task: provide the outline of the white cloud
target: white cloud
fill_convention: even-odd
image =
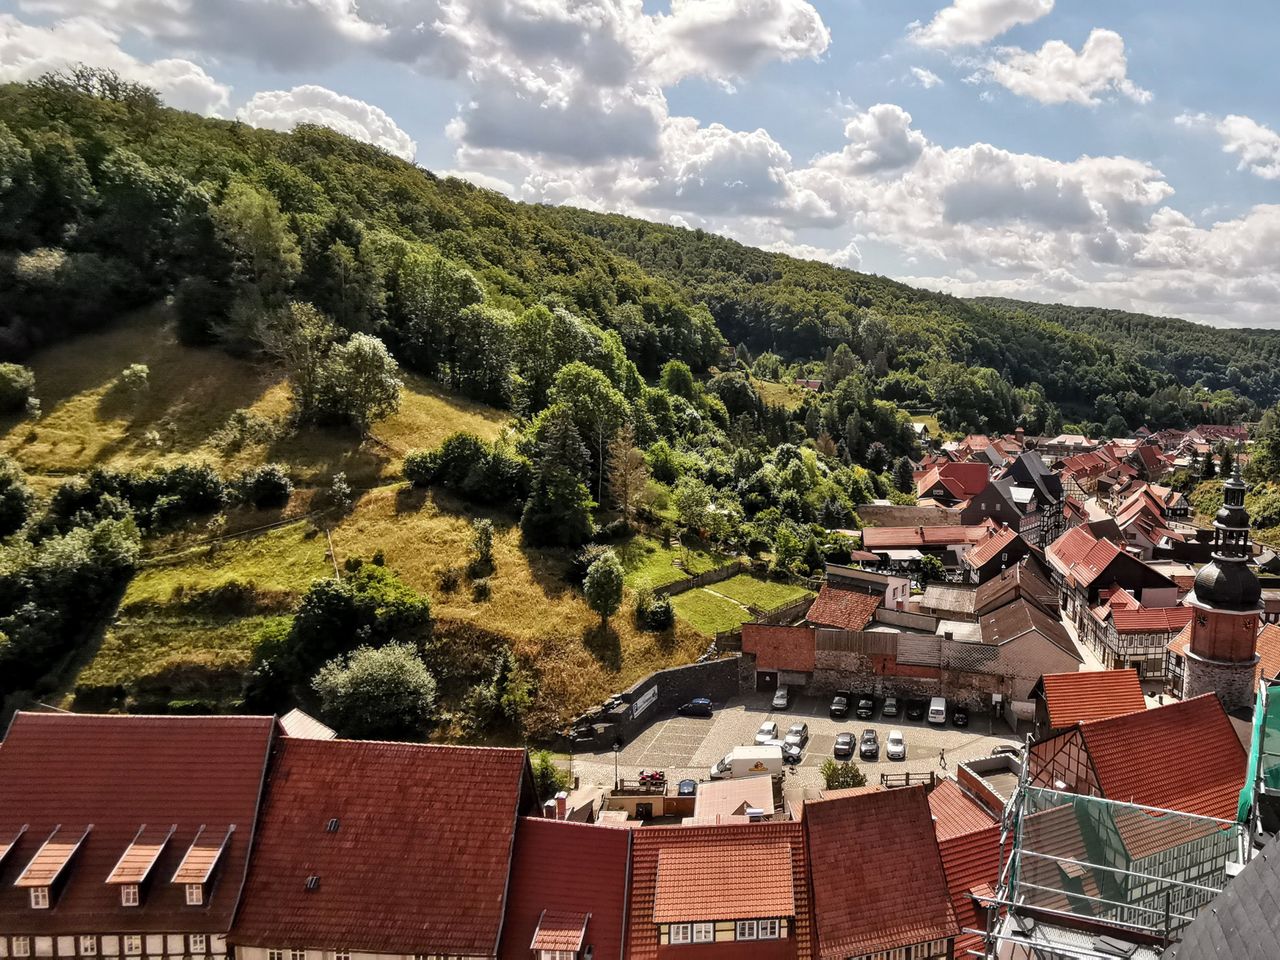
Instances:
[[[0,81],[25,81],[78,62],[113,69],[128,79],[147,84],[156,89],[170,106],[209,115],[224,114],[229,102],[230,88],[216,81],[198,65],[188,60],[168,58],[148,63],[126,53],[119,46],[120,34],[90,17],[71,17],[44,27],[26,24],[12,15],[0,13]]]
[[[1138,103],[1149,103],[1152,94],[1128,80],[1124,41],[1116,32],[1104,29],[1093,29],[1078,53],[1063,41],[1047,41],[1038,51],[1029,52],[1016,48],[1007,48],[1000,51],[999,56],[986,64],[984,76],[1017,94],[1048,104],[1071,102],[1084,105],[1094,105],[1100,102],[1100,95],[1116,91]]]
[[[1054,8],[1054,0],[955,0],[951,5],[940,10],[927,25],[913,24],[909,30],[909,39],[922,46],[946,49],[983,44],[1016,26],[1030,23],[1047,15]]]
[[[926,142],[924,135],[911,127],[911,115],[896,104],[877,104],[847,122],[844,133],[849,143],[841,152],[820,157],[814,166],[858,174],[868,174],[895,170],[911,165],[920,157]]]
[[[257,92],[237,113],[237,118],[251,125],[289,132],[300,122],[323,125],[352,138],[372,144],[406,160],[414,160],[417,144],[379,107],[316,85],[303,85],[287,90]]]
[[[1274,180],[1280,179],[1280,134],[1263,124],[1249,117],[1233,114],[1216,121],[1206,114],[1184,114],[1176,118],[1176,122],[1180,125],[1192,128],[1201,127],[1213,129],[1222,140],[1224,152],[1235,155],[1239,158],[1238,169],[1247,171],[1263,179]]]
[[[910,72],[916,83],[925,89],[931,89],[936,86],[944,84],[942,79],[936,74],[925,68],[915,66],[910,68]]]

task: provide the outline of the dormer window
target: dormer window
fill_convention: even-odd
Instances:
[[[50,905],[50,892],[49,887],[41,886],[37,887],[31,887],[29,891],[30,901],[30,905],[32,909],[48,909]]]
[[[125,884],[120,886],[121,898],[121,905],[127,907],[135,907],[139,905],[139,886],[136,884]]]
[[[202,884],[194,883],[189,883],[185,885],[185,901],[187,906],[198,906],[203,904],[204,900],[204,890]]]

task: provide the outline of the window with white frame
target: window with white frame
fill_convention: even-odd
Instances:
[[[29,892],[30,900],[30,906],[34,909],[48,909],[50,904],[49,893],[49,887],[32,887]]]
[[[696,923],[692,925],[692,941],[695,943],[705,943],[714,942],[714,923],[704,922],[702,923]]]
[[[190,883],[185,885],[185,900],[187,905],[203,905],[203,885],[196,883]]]
[[[351,960],[351,954],[349,950],[334,951],[333,960]]]
[[[739,920],[736,925],[736,939],[741,940],[752,940],[757,939],[757,921],[753,920]]]
[[[82,935],[79,939],[79,951],[82,956],[91,956],[97,954],[97,937],[92,935]]]
[[[768,919],[758,921],[757,935],[759,939],[778,939],[780,936],[780,923],[779,919]]]
[[[191,934],[189,937],[189,953],[196,955],[203,955],[208,952],[207,948],[208,946],[206,934]]]
[[[14,957],[29,957],[31,950],[30,938],[25,936],[17,936],[12,939],[12,948]]]
[[[674,924],[669,927],[669,939],[671,944],[687,944],[692,942],[691,925],[687,924]]]
[[[290,949],[289,954],[291,960],[306,960],[306,951],[301,949]]]
[[[267,952],[267,956],[268,960],[283,960],[283,951],[278,949],[269,949]]]
[[[541,950],[539,953],[539,960],[576,960],[577,956],[574,951],[564,950]]]
[[[121,886],[121,902],[124,907],[139,906],[139,887],[135,884],[126,884]]]
[[[124,937],[125,951],[126,955],[139,955],[142,951],[142,939],[140,935],[127,935]]]

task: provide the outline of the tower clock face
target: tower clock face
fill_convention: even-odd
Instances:
[[[1202,613],[1196,615],[1196,621],[1198,626],[1203,627],[1207,625],[1207,617]]]
[[[1243,620],[1243,626],[1245,630],[1249,631],[1253,631],[1255,628],[1255,623],[1254,618],[1250,617]]]

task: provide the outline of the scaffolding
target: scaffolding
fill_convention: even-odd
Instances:
[[[1251,845],[1246,824],[1034,786],[1027,781],[1030,764],[1024,764],[1019,784],[1002,820],[1000,876],[988,906],[987,930],[975,931],[985,936],[987,957],[1077,958],[1106,960],[1118,955],[1108,937],[1139,945],[1151,956],[1178,939],[1180,933],[1240,869]],[[1274,699],[1280,714],[1280,689]],[[1270,742],[1280,750],[1280,735]],[[1272,769],[1280,771],[1280,755]]]
[[[1264,798],[1280,798],[1280,681],[1270,680],[1259,684],[1256,699],[1252,735],[1245,783],[1240,795],[1237,820],[1248,824],[1251,841],[1255,841],[1263,831]],[[1269,832],[1274,832],[1277,824],[1271,823]],[[1280,800],[1271,801],[1271,806],[1280,805]]]

